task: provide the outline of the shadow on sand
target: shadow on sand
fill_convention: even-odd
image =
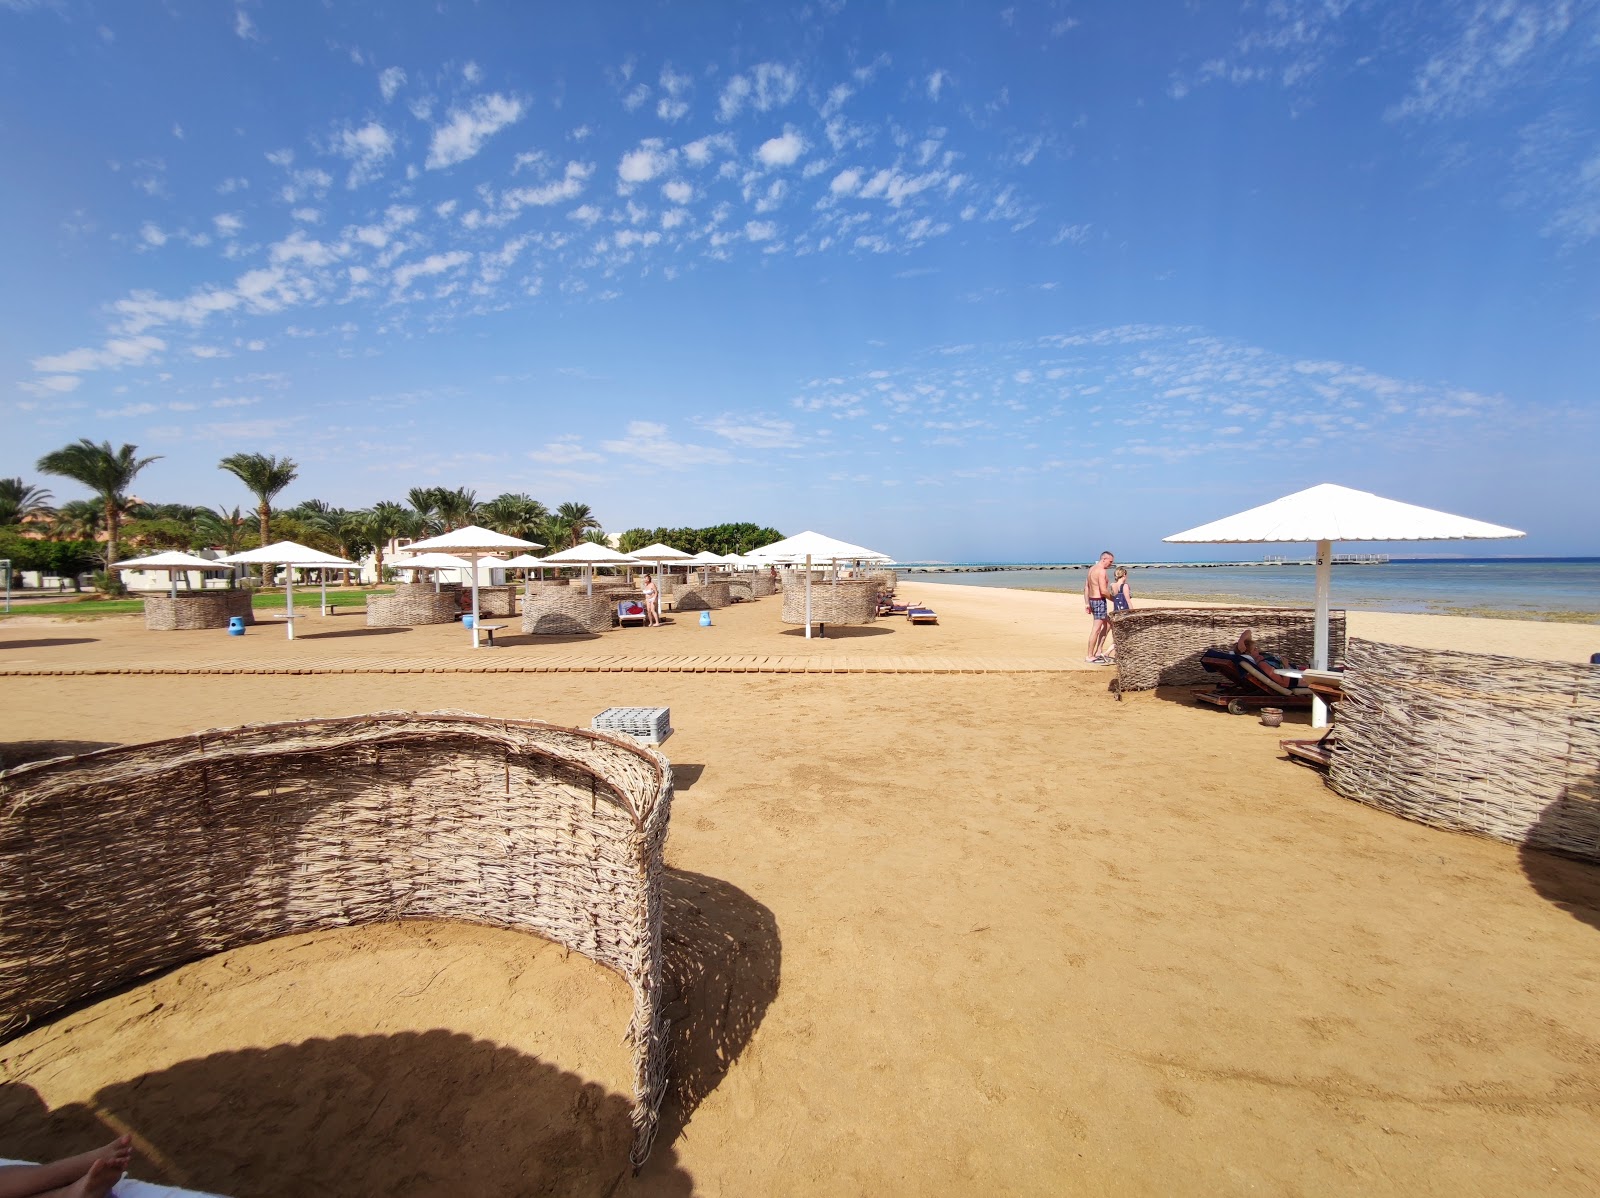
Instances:
[[[384,1035],[356,1035],[210,1054],[98,1090],[91,1105],[73,1103],[50,1111],[30,1085],[0,1083],[0,1141],[7,1156],[41,1161],[80,1152],[130,1131],[141,1151],[132,1175],[247,1198],[310,1194],[364,1198],[370,1195],[610,1194],[628,1180],[631,1100],[532,1056],[462,1034],[432,1030]],[[656,1146],[633,1187],[650,1194],[689,1195],[693,1179],[678,1165],[674,1142],[704,1098],[716,1089],[748,1044],[779,989],[781,943],[773,913],[736,886],[702,875],[669,869],[663,876],[664,958],[669,1019],[669,1079]]]
[[[411,631],[407,627],[362,627],[360,628],[321,632],[297,633],[297,639],[303,640],[348,638],[390,635]]]
[[[827,627],[825,634],[816,633],[812,635],[829,641],[892,635],[896,629],[874,625],[854,626],[831,625]],[[805,629],[803,625],[798,627],[784,629],[780,635],[805,639]]]
[[[65,740],[33,740],[35,741],[0,742],[0,769],[8,769],[28,763],[61,757],[78,755],[117,746],[117,742],[104,742]]]
[[[99,638],[81,637],[47,637],[22,640],[0,641],[0,650],[48,648],[71,645],[98,643]]]
[[[1522,868],[1535,892],[1588,926],[1600,929],[1600,829],[1600,767],[1569,784],[1561,795],[1544,809],[1519,850]]]

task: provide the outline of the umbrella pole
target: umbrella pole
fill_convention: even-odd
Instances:
[[[478,559],[477,555],[469,555],[471,571],[472,603],[473,626],[472,631],[472,646],[475,650],[480,647],[479,618],[479,606],[478,573],[477,567]]]
[[[321,577],[321,616],[325,618],[327,614],[327,570],[320,571]]]
[[[1332,544],[1329,540],[1318,541],[1316,552],[1316,598],[1315,603],[1313,669],[1326,670],[1329,664],[1329,610],[1330,604]],[[1328,708],[1322,697],[1313,695],[1312,726],[1318,729],[1328,724]]]
[[[588,565],[584,565],[584,576],[586,593],[586,597],[592,597],[593,566]]]
[[[285,622],[286,630],[286,639],[294,640],[293,570],[293,566],[286,566],[286,607],[287,617]]]
[[[171,588],[170,593],[171,600],[175,600],[177,596],[176,575],[175,571],[169,570],[169,580]]]
[[[807,639],[812,639],[812,608],[811,585],[811,555],[807,554],[805,560],[805,605],[806,627],[805,635]]]

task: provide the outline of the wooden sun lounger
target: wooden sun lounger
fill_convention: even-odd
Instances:
[[[1195,702],[1222,708],[1237,715],[1259,710],[1265,707],[1276,707],[1286,710],[1305,709],[1311,706],[1311,696],[1278,696],[1260,691],[1229,687],[1218,687],[1212,690],[1192,692]]]
[[[913,624],[938,624],[937,613],[930,608],[922,607],[909,607],[906,613],[908,621]]]
[[[1327,736],[1314,739],[1280,739],[1279,746],[1290,758],[1313,766],[1320,769],[1327,769],[1331,765],[1334,746],[1334,742]]]

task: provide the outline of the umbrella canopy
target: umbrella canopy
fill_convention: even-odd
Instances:
[[[601,544],[585,542],[549,555],[540,562],[544,565],[594,566],[599,565],[630,565],[639,564],[640,559],[632,555],[626,555]]]
[[[1235,515],[1163,539],[1172,543],[1216,543],[1451,540],[1516,538],[1526,535],[1521,531],[1397,501],[1334,484],[1324,483]]]
[[[164,570],[169,573],[170,596],[175,599],[177,594],[176,581],[178,573],[192,570],[225,571],[232,568],[229,564],[177,551],[166,551],[152,555],[112,564],[108,569],[119,570]]]
[[[661,543],[657,543],[638,550],[633,551],[628,555],[640,561],[648,562],[687,561],[691,555]]]
[[[768,560],[795,561],[809,559],[814,562],[859,561],[888,561],[887,555],[811,531],[807,531],[751,551],[747,556]]]
[[[358,569],[358,564],[291,541],[281,541],[271,545],[222,557],[218,561],[233,564],[283,565],[291,567],[286,574],[286,639],[294,639],[293,566]],[[324,586],[324,613],[326,609],[326,599]]]
[[[386,564],[396,570],[419,569],[439,570],[444,569],[469,569],[473,564],[464,558],[446,553],[425,553],[415,557],[403,560],[392,560]]]
[[[177,551],[166,551],[148,556],[115,563],[109,568],[119,570],[131,569],[136,570],[227,570],[232,567],[227,563]]]
[[[462,555],[468,559],[471,573],[472,608],[472,644],[475,649],[480,647],[479,628],[479,599],[477,562],[480,558],[505,550],[520,550],[542,548],[540,544],[493,531],[476,525],[471,525],[437,536],[413,542],[407,548],[414,551],[439,551]]]
[[[502,567],[508,569],[525,569],[538,567],[544,565],[543,560],[530,554],[522,554],[506,560],[502,563]]]
[[[1324,671],[1328,666],[1328,619],[1333,541],[1390,541],[1492,539],[1524,537],[1522,531],[1383,498],[1371,493],[1324,483],[1246,511],[1164,538],[1169,543],[1255,543],[1316,542],[1316,595],[1313,667]],[[1321,698],[1313,700],[1313,726],[1324,726],[1328,714]]]
[[[217,561],[232,564],[290,565],[296,566],[357,568],[359,564],[291,541],[281,541],[267,546],[221,557]]]

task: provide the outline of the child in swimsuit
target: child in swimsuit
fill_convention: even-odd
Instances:
[[[1115,571],[1115,589],[1113,595],[1113,611],[1131,611],[1131,586],[1128,580],[1128,572],[1126,567],[1118,566]]]

